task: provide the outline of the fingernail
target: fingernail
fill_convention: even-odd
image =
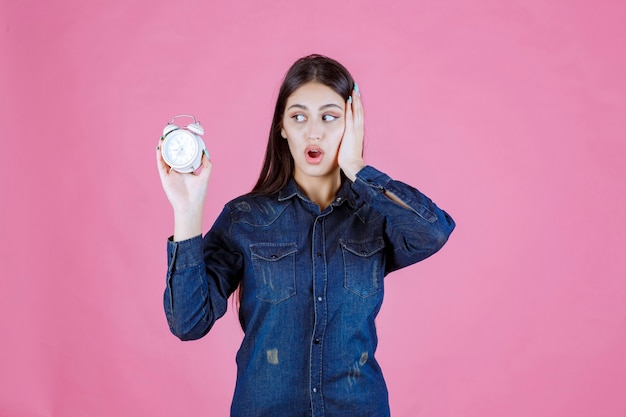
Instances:
[[[352,96],[349,96],[348,101],[349,104],[352,104],[353,98],[352,100]]]
[[[205,148],[203,151],[203,152],[207,158],[208,159],[210,159],[210,156],[207,149]]]
[[[354,86],[354,90],[357,94],[358,95],[360,96],[360,93],[359,88],[357,83],[355,81]]]

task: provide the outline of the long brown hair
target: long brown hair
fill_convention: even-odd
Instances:
[[[307,82],[318,82],[329,87],[346,100],[352,93],[354,86],[354,79],[343,65],[333,59],[317,54],[313,54],[297,60],[286,73],[278,94],[263,165],[258,179],[251,192],[255,194],[272,195],[283,189],[292,176],[294,168],[294,162],[288,147],[288,143],[281,135],[282,121],[284,114],[287,100],[292,93]]]

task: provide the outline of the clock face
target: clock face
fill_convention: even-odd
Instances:
[[[181,168],[193,162],[196,158],[199,150],[197,140],[193,134],[184,130],[177,130],[166,136],[163,145],[163,157],[166,163],[173,168]]]

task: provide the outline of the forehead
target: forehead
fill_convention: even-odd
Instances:
[[[316,107],[327,104],[336,104],[341,106],[344,102],[343,98],[332,89],[326,85],[316,82],[308,82],[297,89],[290,95],[287,101],[287,107],[294,104],[304,105],[307,107]]]

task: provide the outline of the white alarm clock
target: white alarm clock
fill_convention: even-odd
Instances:
[[[174,170],[181,173],[187,173],[194,172],[200,167],[203,153],[206,152],[206,146],[201,136],[205,133],[203,128],[193,115],[183,114],[182,115],[174,116],[164,129],[160,146],[162,156],[164,161],[168,165]],[[174,123],[175,119],[183,117],[188,117],[193,119],[193,123],[188,124],[186,127],[180,127]]]

